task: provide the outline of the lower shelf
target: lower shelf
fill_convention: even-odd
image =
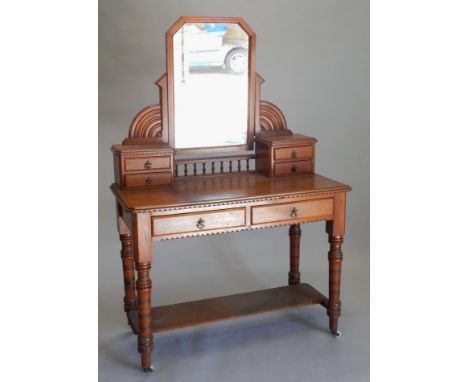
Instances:
[[[297,285],[280,287],[245,293],[213,298],[152,308],[152,332],[159,332],[223,320],[285,309],[289,308],[315,304],[324,304],[327,298],[307,283],[302,283]],[[136,310],[128,313],[129,322],[134,332],[138,333],[138,314]]]

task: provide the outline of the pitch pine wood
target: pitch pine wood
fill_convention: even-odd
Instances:
[[[291,176],[305,174],[312,174],[315,170],[315,147],[316,139],[302,135],[296,134],[288,135],[280,134],[263,134],[256,137],[256,170],[263,175],[270,177],[285,176]]]
[[[292,160],[313,159],[313,149],[312,145],[309,146],[295,146],[284,148],[278,148],[274,149],[274,159],[278,161],[285,160]]]
[[[352,190],[349,186],[318,174],[306,175],[295,177],[269,178],[257,173],[231,173],[207,178],[199,177],[186,177],[176,178],[172,188],[166,189],[157,189],[150,192],[146,190],[123,190],[115,184],[111,188],[117,198],[124,207],[131,211],[137,211],[194,206],[205,203],[233,203],[237,201],[241,203],[250,200],[274,197],[278,198],[313,193],[319,194],[326,193],[346,192]]]
[[[305,161],[293,161],[281,163],[278,162],[274,163],[274,175],[276,176],[297,175],[311,173],[313,172],[313,160],[307,160]]]
[[[124,174],[124,186],[127,188],[150,188],[160,186],[167,186],[171,184],[172,180],[172,172],[142,172],[144,173],[132,174]]]
[[[350,190],[348,186],[316,174],[289,178],[269,178],[253,173],[239,173],[207,178],[177,178],[173,188],[166,190],[121,190],[116,184],[112,187],[119,203],[122,246],[127,249],[122,251],[129,257],[130,240],[127,232],[133,232],[134,260],[138,274],[136,285],[138,300],[136,311],[131,303],[126,308],[131,327],[138,335],[138,348],[142,356],[142,366],[146,369],[150,368],[153,345],[152,332],[172,329],[180,327],[310,303],[320,303],[326,306],[332,332],[337,333],[339,315],[341,311],[340,288],[342,254],[341,249],[344,233],[345,201],[346,192]],[[299,261],[300,223],[318,220],[325,221],[330,242],[329,263],[329,298],[295,300],[295,297],[279,305],[275,304],[275,293],[266,291],[251,297],[256,301],[255,308],[245,310],[243,305],[234,301],[249,301],[243,298],[233,299],[220,298],[217,310],[211,311],[212,305],[205,302],[151,309],[151,241],[162,239],[218,233],[225,233],[238,230],[269,227],[280,225],[289,225],[290,251],[290,268],[288,279],[289,288],[300,283]],[[131,284],[132,272],[128,262],[124,267],[124,282]],[[131,298],[125,302],[131,302],[133,288],[129,284],[125,296]],[[124,223],[128,215],[132,217],[130,230]],[[192,310],[199,313],[189,314]]]
[[[175,234],[184,234],[194,232],[201,232],[219,229],[238,227],[242,227],[246,225],[246,212],[245,208],[230,208],[228,209],[211,211],[200,213],[195,212],[193,213],[177,214],[166,216],[158,216],[153,218],[153,236],[161,236]]]
[[[326,307],[331,332],[337,334],[341,310],[340,291],[343,254],[341,249],[345,232],[346,195],[350,187],[315,173],[315,138],[295,134],[287,129],[286,120],[279,107],[261,99],[261,85],[265,80],[255,72],[256,35],[241,18],[197,17],[181,17],[167,32],[167,72],[156,83],[159,87],[161,104],[150,105],[141,110],[132,121],[127,138],[122,145],[113,145],[115,182],[111,187],[117,202],[117,225],[122,247],[121,251],[124,285],[124,307],[130,326],[138,337],[138,350],[141,354],[141,365],[145,371],[151,371],[151,355],[153,348],[153,333],[193,325],[310,304],[320,304]],[[241,147],[222,147],[185,151],[175,160],[175,151],[171,146],[174,140],[173,58],[172,35],[186,22],[232,22],[240,24],[249,35],[249,91],[248,144]],[[151,308],[151,293],[152,241],[216,234],[277,226],[289,226],[289,263],[288,286],[180,304]],[[329,265],[329,294],[328,298],[307,284],[301,283],[299,266],[300,252],[301,224],[325,220],[330,248],[328,255]],[[230,156],[206,157],[194,154],[221,153],[252,148],[255,136],[255,152],[239,153]],[[215,174],[215,161],[221,164],[221,174]],[[255,160],[255,172],[249,168],[249,160]],[[241,161],[246,161],[245,169],[241,168]]]
[[[281,203],[265,206],[256,206],[252,207],[252,224],[272,223],[283,222],[295,222],[302,219],[321,220],[331,219],[333,216],[333,198],[327,198],[325,199],[320,199],[303,201],[297,202]]]
[[[154,144],[150,145],[115,145],[111,147],[114,154],[115,182],[124,189],[145,188],[143,189],[166,187],[171,185],[173,180],[173,172],[174,161],[173,157],[174,151],[166,144]]]
[[[204,324],[217,321],[282,310],[287,308],[324,303],[328,299],[308,284],[303,283],[289,287],[287,286],[251,292],[182,303],[152,308],[152,321],[151,328],[153,333],[161,332],[191,326]],[[130,316],[131,326],[138,330],[138,316],[133,312]]]
[[[125,293],[124,302],[124,311],[127,313],[132,310],[136,310],[137,306],[135,280],[135,273],[133,253],[133,245],[131,235],[127,233],[119,235],[122,245],[121,255],[123,268],[124,280]]]
[[[341,302],[340,298],[341,284],[341,275],[343,256],[341,248],[344,240],[345,226],[346,194],[341,192],[334,197],[334,219],[326,222],[326,231],[328,234],[330,246],[330,250],[328,254],[329,266],[329,298],[326,304],[327,309],[327,313],[329,317],[329,327],[333,334],[337,334],[338,330],[338,320],[341,314]]]
[[[141,354],[142,368],[147,370],[151,368],[151,355],[153,348],[153,337],[151,329],[151,323],[152,319],[151,312],[151,299],[152,283],[150,275],[152,260],[151,235],[151,218],[149,213],[133,214],[133,234],[135,263],[138,276],[136,284],[138,299],[138,315],[139,321],[138,344],[138,350]]]
[[[123,190],[117,185],[111,186],[119,203],[122,246],[123,244],[124,271],[126,307],[130,325],[138,335],[138,349],[141,355],[143,369],[150,370],[153,345],[153,332],[273,310],[313,303],[320,303],[326,306],[331,332],[337,333],[339,315],[341,311],[340,288],[342,254],[341,250],[344,234],[345,212],[345,196],[350,187],[317,174],[284,178],[269,178],[253,173],[233,173],[207,178],[177,178],[172,188],[149,190]],[[151,309],[151,240],[229,232],[237,230],[269,227],[279,225],[290,225],[290,268],[288,279],[289,288],[295,287],[300,281],[299,263],[300,223],[317,220],[325,220],[330,243],[329,262],[329,297],[296,299],[296,293],[278,305],[276,292],[268,292],[236,298],[221,298],[215,310],[212,304],[205,302]],[[134,247],[133,256],[138,276],[136,283],[137,297],[137,311],[134,307],[130,253],[130,231]],[[287,288],[280,294],[289,293]]]
[[[166,33],[166,45],[167,89],[167,97],[169,128],[169,144],[174,147],[174,119],[175,114],[174,89],[174,58],[173,35],[186,23],[230,23],[239,24],[249,37],[248,88],[247,96],[248,98],[248,115],[247,144],[237,147],[237,151],[248,150],[252,150],[254,146],[255,122],[255,114],[256,106],[260,101],[256,94],[256,35],[253,29],[240,17],[223,17],[201,16],[182,16],[172,25]],[[191,153],[219,153],[232,151],[232,147],[226,146],[215,148],[205,148],[183,149],[178,151],[188,154]]]
[[[126,157],[124,161],[125,165],[125,171],[146,171],[154,169],[163,169],[170,170],[171,166],[171,156],[159,156],[161,157],[156,156],[156,157],[127,158]]]
[[[117,227],[120,235],[120,239],[122,247],[121,252],[121,257],[123,270],[124,286],[124,310],[127,315],[128,324],[131,324],[129,316],[130,312],[136,312],[138,307],[137,302],[137,296],[135,278],[135,263],[133,249],[133,241],[131,231],[128,227],[131,227],[131,223],[126,224],[124,217],[128,217],[128,214],[124,214],[123,210],[119,204],[117,204]],[[132,328],[135,334],[137,332]]]
[[[299,259],[300,257],[300,245],[301,231],[300,224],[292,224],[289,229],[290,245],[290,270],[288,276],[288,285],[296,285],[300,283]],[[322,300],[320,303],[324,302],[326,300]]]

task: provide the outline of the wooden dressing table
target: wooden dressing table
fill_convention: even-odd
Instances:
[[[125,293],[124,306],[130,327],[137,336],[143,371],[152,372],[153,333],[242,316],[306,305],[320,304],[326,308],[331,332],[339,336],[338,319],[341,310],[340,289],[342,254],[341,248],[345,231],[346,194],[350,187],[315,173],[315,138],[293,134],[287,127],[284,115],[275,105],[260,99],[260,86],[263,80],[255,71],[255,34],[243,19],[224,17],[181,17],[168,31],[166,37],[168,73],[156,82],[160,89],[160,105],[150,105],[137,114],[130,127],[128,138],[120,145],[113,146],[116,181],[111,187],[117,202],[117,220],[121,243]],[[265,290],[153,308],[151,304],[151,285],[152,242],[156,241],[224,233],[289,225],[290,259],[288,285]],[[224,81],[227,86],[244,84],[248,100],[237,108],[233,102],[240,97],[230,97],[228,107],[245,118],[245,134],[232,134],[228,131],[229,139],[216,144],[215,140],[206,146],[185,147],[184,139],[202,126],[196,124],[184,126],[184,113],[196,112],[188,120],[196,120],[203,105],[192,109],[183,104],[184,91],[193,93],[197,83],[206,79],[207,86],[217,86]],[[329,259],[329,291],[327,297],[300,280],[299,264],[301,224],[325,220],[330,246]],[[210,48],[222,57],[223,65],[207,65],[207,57],[199,57],[206,50],[190,50],[190,44],[199,47],[201,39],[219,44],[217,49]],[[184,136],[178,136],[176,131],[184,131]],[[201,96],[195,102],[204,102]],[[182,56],[182,63],[175,57]]]

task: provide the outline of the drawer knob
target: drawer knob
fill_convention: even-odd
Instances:
[[[196,226],[199,229],[204,229],[205,227],[205,221],[201,218],[200,218],[197,223]]]
[[[144,165],[144,168],[147,169],[151,169],[152,165],[153,164],[149,161],[146,161]]]
[[[291,167],[291,172],[295,173],[297,170],[296,166],[294,165],[292,166]]]
[[[294,206],[291,210],[290,215],[292,217],[297,217],[298,215],[298,211]]]
[[[297,157],[297,153],[294,149],[291,153],[291,157],[292,159],[296,159]]]
[[[148,186],[152,185],[152,179],[151,177],[147,177],[145,181],[145,185]]]

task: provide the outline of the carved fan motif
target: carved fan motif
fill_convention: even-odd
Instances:
[[[267,132],[274,131],[287,130],[287,125],[286,120],[283,114],[279,108],[270,102],[261,100],[260,103],[260,132]]]
[[[151,143],[155,141],[160,141],[163,131],[161,106],[158,104],[152,104],[141,110],[134,118],[129,129],[128,137],[123,144],[142,143]],[[278,132],[288,132],[286,119],[281,111],[277,106],[270,102],[261,100],[260,102],[259,125],[260,131],[257,133]]]
[[[154,104],[148,106],[140,111],[135,117],[132,122],[129,131],[128,138],[133,139],[157,138],[162,136],[162,121],[161,108],[159,104]]]

